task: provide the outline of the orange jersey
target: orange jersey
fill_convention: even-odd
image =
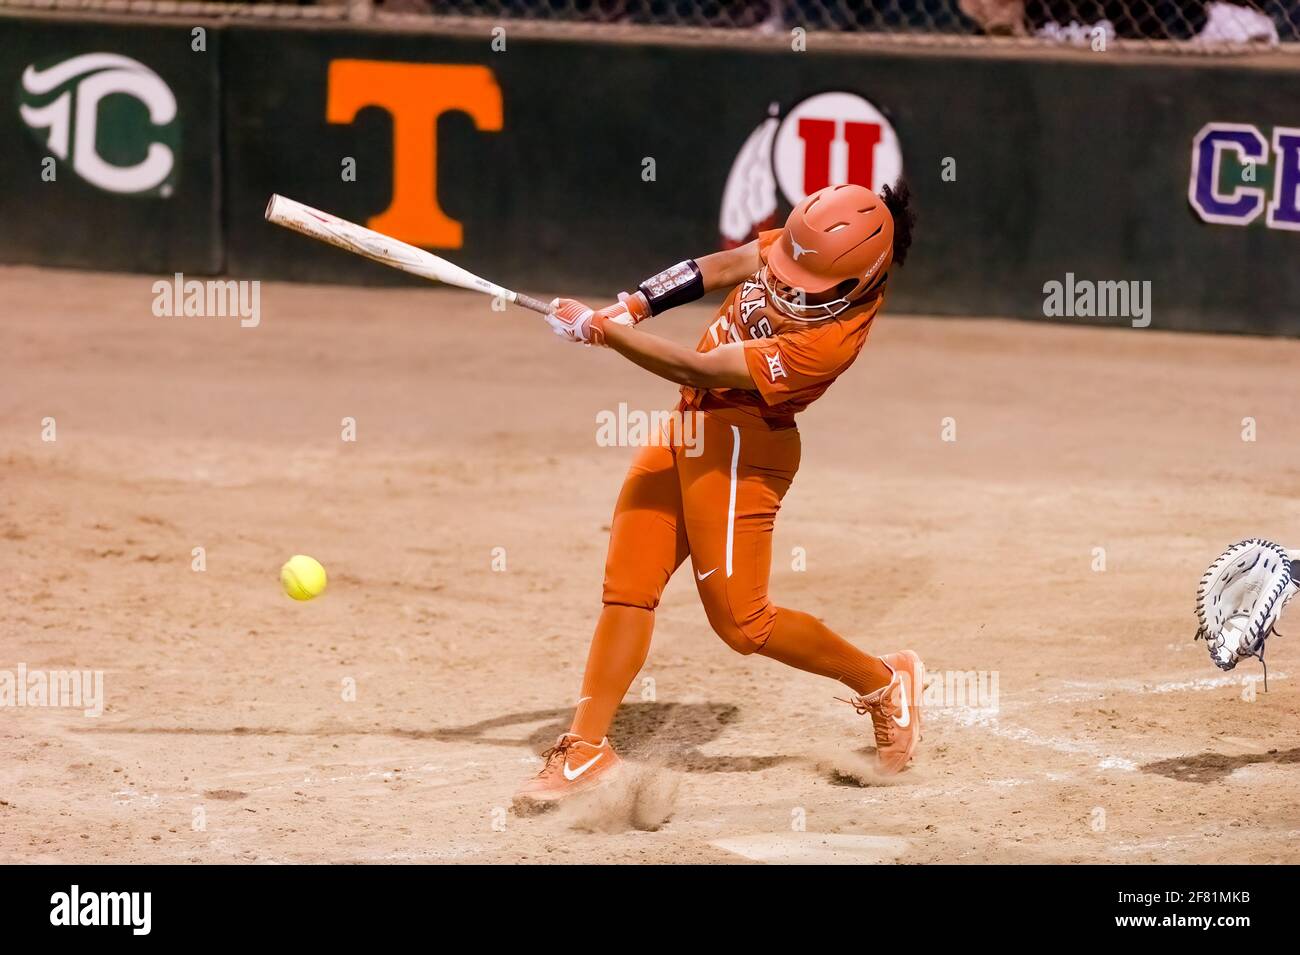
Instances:
[[[709,389],[681,388],[685,405],[729,418],[736,423],[778,428],[793,427],[793,416],[824,394],[837,377],[853,363],[863,346],[884,296],[851,308],[835,318],[812,323],[789,318],[770,305],[757,272],[730,292],[697,346],[697,352],[707,352],[727,342],[742,342],[748,367],[756,384],[756,389]],[[765,264],[768,250],[782,232],[776,228],[759,234],[760,258]]]

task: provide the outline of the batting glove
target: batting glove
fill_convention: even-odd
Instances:
[[[556,335],[568,341],[600,345],[604,344],[604,326],[607,321],[630,326],[636,324],[626,306],[621,302],[596,311],[578,300],[556,298],[551,304],[554,311],[544,317]]]
[[[621,292],[618,294],[619,304],[627,314],[628,320],[625,324],[634,325],[651,317],[650,305],[644,293],[638,290],[634,293]]]
[[[587,343],[591,342],[592,323],[595,313],[590,307],[576,300],[556,298],[551,302],[552,312],[544,316],[546,321],[556,335],[567,341]]]

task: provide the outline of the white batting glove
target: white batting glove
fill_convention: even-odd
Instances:
[[[553,311],[543,317],[556,335],[570,342],[590,343],[592,339],[592,320],[595,314],[590,307],[576,300],[556,298],[551,303]]]
[[[551,303],[555,313],[546,315],[546,320],[556,334],[569,341],[600,345],[605,343],[604,329],[607,322],[632,327],[637,323],[624,302],[616,303],[597,311],[576,300],[557,298]]]
[[[620,298],[620,301],[602,309],[597,313],[606,322],[622,325],[633,328],[639,321],[630,310],[626,301]],[[621,297],[626,293],[620,293]]]
[[[651,317],[650,306],[644,293],[639,290],[631,294],[624,292],[618,293],[619,304],[627,315],[628,321],[622,323],[634,326],[644,320]]]

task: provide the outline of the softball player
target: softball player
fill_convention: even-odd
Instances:
[[[859,185],[830,186],[806,198],[791,212],[784,229],[765,232],[745,246],[680,263],[640,284],[637,292],[598,312],[573,299],[558,300],[549,324],[564,339],[612,348],[635,364],[682,387],[679,411],[699,414],[697,441],[689,453],[677,436],[639,451],[626,477],[612,519],[601,609],[572,726],[545,755],[545,767],[518,792],[516,804],[546,804],[609,780],[621,763],[606,734],[617,708],[648,655],[656,608],[668,579],[688,556],[711,627],[734,651],[762,656],[840,681],[854,691],[849,703],[872,718],[880,772],[896,774],[909,763],[919,739],[923,665],[916,652],[905,650],[876,657],[863,652],[808,614],[773,605],[767,593],[775,516],[800,464],[800,439],[794,418],[828,389],[856,358],[883,303],[891,266],[905,261],[914,220],[905,183],[877,194]],[[654,315],[727,286],[733,287],[694,351],[645,332],[637,326]]]

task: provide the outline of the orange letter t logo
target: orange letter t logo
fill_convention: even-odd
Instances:
[[[466,112],[481,131],[502,130],[502,97],[491,70],[483,66],[427,64],[358,60],[335,60],[330,63],[328,79],[327,122],[338,124],[351,124],[362,107],[377,106],[389,111],[393,125],[393,192],[388,209],[368,220],[367,226],[413,245],[442,248],[459,248],[463,245],[462,225],[445,214],[437,200],[437,119],[442,113],[454,110]]]

